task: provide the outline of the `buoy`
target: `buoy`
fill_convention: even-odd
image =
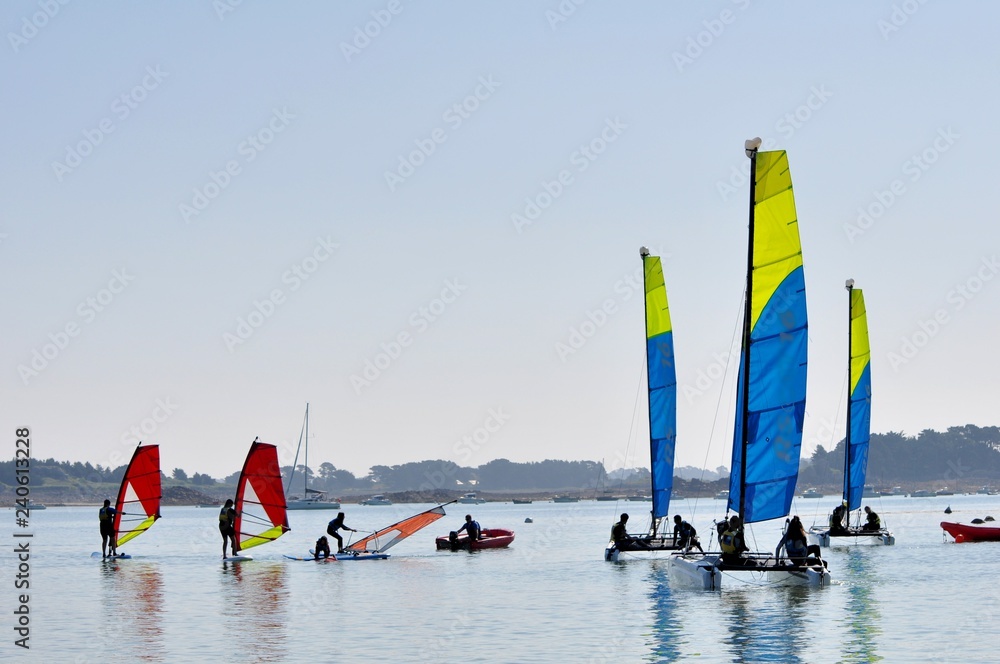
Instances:
[[[958,543],[962,543],[966,540],[964,534],[960,533],[955,536],[955,542]]]
[[[533,520],[529,517],[527,518],[525,518],[524,523],[533,523]]]
[[[944,513],[949,514],[953,513],[952,512],[950,505],[944,510]]]

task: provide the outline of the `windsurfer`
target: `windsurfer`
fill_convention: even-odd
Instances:
[[[321,536],[317,541],[314,550],[314,560],[319,560],[321,553],[324,558],[329,558],[331,555],[330,547],[326,536]]]
[[[676,548],[686,549],[697,548],[699,552],[703,552],[696,530],[692,525],[682,519],[680,515],[674,515],[674,521],[675,525],[673,533],[674,544]]]
[[[337,553],[343,553],[343,540],[337,531],[341,529],[346,531],[357,532],[356,530],[345,525],[345,512],[339,512],[336,518],[328,523],[327,534],[338,540],[338,546]]]
[[[110,499],[105,499],[102,508],[99,509],[99,516],[100,530],[102,537],[102,558],[107,558],[106,552],[110,543],[110,556],[114,557],[118,555],[117,550],[116,536],[114,528],[114,519],[116,512],[115,508],[110,506]]]
[[[464,529],[467,533],[470,541],[479,540],[481,537],[482,530],[480,524],[471,517],[470,513],[465,516],[465,523],[455,532],[460,534]]]
[[[231,499],[227,499],[219,514],[219,527],[223,540],[223,558],[226,558],[227,547],[230,541],[232,544],[232,553],[234,557],[238,554],[238,545],[235,532],[235,525],[236,511],[234,507],[234,501]]]
[[[880,518],[868,505],[863,508],[867,515],[866,522],[862,527],[863,531],[877,531],[881,530]]]

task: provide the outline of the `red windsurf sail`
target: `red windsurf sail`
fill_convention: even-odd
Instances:
[[[116,535],[116,545],[120,546],[148,530],[159,516],[161,490],[159,452],[157,444],[137,447],[124,475],[115,504],[116,513],[113,522]]]
[[[273,541],[289,530],[284,492],[276,446],[256,441],[251,446],[238,482],[235,509],[237,513],[234,526],[241,550]]]
[[[446,515],[443,504],[403,520],[397,523],[382,529],[350,545],[347,550],[356,551],[383,552],[407,537]],[[373,549],[368,549],[368,544],[373,544]]]

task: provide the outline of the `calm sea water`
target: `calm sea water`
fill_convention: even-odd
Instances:
[[[980,662],[997,661],[995,641],[1000,595],[996,574],[1000,543],[954,544],[943,539],[938,522],[1000,514],[1000,496],[956,496],[919,499],[892,497],[868,501],[897,535],[897,546],[834,548],[826,554],[836,582],[827,589],[728,588],[717,593],[671,587],[664,558],[605,563],[601,554],[618,511],[630,511],[637,526],[649,503],[497,504],[448,506],[448,516],[394,548],[390,560],[317,564],[283,559],[282,554],[302,555],[324,531],[330,512],[290,512],[292,531],[278,541],[251,550],[255,561],[223,565],[215,509],[167,508],[152,530],[123,548],[134,556],[130,561],[106,562],[89,558],[100,547],[96,508],[51,508],[31,513],[31,651],[14,647],[15,561],[10,553],[2,557],[4,624],[0,657],[5,660],[87,662],[172,661],[375,661],[430,662],[451,659],[505,662],[725,662]],[[435,552],[433,538],[459,526],[468,510],[486,527],[510,527],[517,533],[511,549],[473,553]],[[348,525],[371,531],[429,507],[424,505],[369,507],[345,505]],[[677,501],[671,510],[686,515],[707,538],[713,518],[724,514],[721,501]],[[820,520],[835,499],[798,500],[794,508],[807,525]],[[753,535],[762,549],[774,549],[781,523],[754,525]],[[5,538],[13,543],[14,513],[9,509]],[[955,512],[947,518],[942,512],[949,503]]]

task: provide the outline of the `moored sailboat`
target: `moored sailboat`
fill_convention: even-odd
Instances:
[[[676,553],[670,559],[671,580],[703,589],[721,589],[723,576],[737,578],[748,575],[758,584],[826,586],[831,579],[823,564],[792,564],[769,554],[740,550],[744,525],[788,516],[797,479],[806,398],[807,332],[806,299],[802,255],[787,155],[784,151],[758,152],[761,139],[751,139],[745,144],[746,155],[751,159],[749,241],[741,360],[737,391],[737,408],[727,511],[737,514],[725,536],[719,535],[723,553],[700,554]]]
[[[810,530],[810,538],[822,547],[827,547],[835,542],[849,544],[864,542],[890,545],[895,543],[893,534],[884,527],[867,529],[861,526],[859,513],[857,526],[850,526],[850,513],[861,508],[862,499],[867,488],[865,484],[869,452],[871,403],[870,344],[865,303],[862,289],[854,289],[854,279],[848,279],[845,284],[849,297],[849,388],[845,445],[844,479],[842,504],[832,512],[828,526],[813,526]]]
[[[234,526],[240,553],[223,560],[234,561],[253,559],[241,553],[246,549],[273,541],[290,531],[276,446],[255,440],[251,445],[238,481],[235,505],[236,515]]]
[[[650,445],[651,497],[629,497],[628,500],[652,500],[651,523],[648,533],[630,535],[623,540],[609,542],[605,552],[605,561],[618,561],[621,552],[648,552],[677,550],[672,533],[667,534],[664,518],[668,516],[672,488],[674,457],[676,438],[676,380],[671,320],[660,257],[651,256],[647,247],[642,247],[639,252],[643,262],[646,354],[647,395]]]
[[[299,451],[304,446],[303,497],[286,496],[286,509],[291,510],[324,510],[339,509],[341,506],[339,501],[331,501],[326,498],[326,492],[310,488],[308,484],[309,417],[309,405],[307,402],[303,426],[288,482],[290,491],[295,472]]]

